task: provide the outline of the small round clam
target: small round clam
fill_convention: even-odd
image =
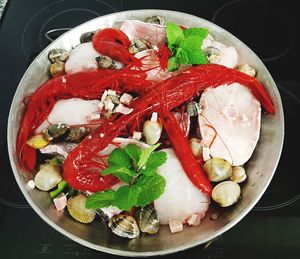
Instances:
[[[158,24],[160,25],[164,25],[165,23],[164,19],[160,16],[154,15],[156,16],[147,17],[144,21],[148,23]]]
[[[82,223],[91,223],[94,219],[96,215],[96,213],[94,210],[88,209],[85,206],[86,200],[86,196],[82,194],[78,194],[78,195],[72,197],[68,199],[67,204],[67,208],[70,215],[76,220]]]
[[[200,157],[202,154],[202,147],[200,143],[201,143],[201,140],[196,138],[191,138],[189,141],[190,147],[194,156],[196,157]]]
[[[162,124],[159,120],[155,122],[150,120],[146,120],[143,126],[143,130],[142,132],[144,137],[147,144],[152,145],[156,144],[160,138],[161,137],[162,129]]]
[[[136,54],[147,49],[151,48],[151,44],[147,41],[143,39],[136,39],[132,41],[131,42],[129,48],[128,46],[128,51],[132,54]]]
[[[197,102],[193,101],[192,101],[188,103],[187,106],[187,113],[191,116],[197,116],[199,114],[200,106]]]
[[[88,136],[89,131],[88,129],[82,126],[83,127],[77,127],[71,128],[69,132],[67,134],[64,140],[68,142],[73,142],[77,143],[81,141],[87,134]]]
[[[52,124],[54,125],[50,125],[45,131],[44,134],[44,138],[49,141],[55,138],[57,138],[63,135],[68,131],[70,127],[68,125],[64,124]]]
[[[132,216],[124,214],[114,215],[109,221],[108,225],[111,229],[113,233],[121,237],[131,238],[129,239],[136,238],[140,233],[140,231],[136,221]]]
[[[63,75],[65,72],[65,63],[61,61],[57,60],[59,61],[57,61],[52,64],[51,65],[49,69],[49,71],[52,77]]]
[[[231,181],[238,183],[240,183],[246,180],[247,177],[246,172],[244,167],[240,166],[236,166],[232,168],[232,176],[230,178]]]
[[[142,232],[150,234],[154,234],[158,232],[160,223],[159,220],[157,213],[153,206],[149,205],[148,206],[142,207],[137,208],[135,212],[135,217],[136,219],[141,232]]]
[[[238,65],[237,70],[246,74],[252,77],[255,77],[256,76],[256,72],[255,68],[254,68],[251,66],[247,64],[244,64],[239,66]]]
[[[232,174],[232,168],[231,164],[227,161],[221,158],[216,158],[216,157],[206,161],[203,168],[204,170],[207,174],[209,179],[213,182],[219,182],[228,179]]]
[[[41,168],[36,175],[34,179],[35,184],[37,188],[44,191],[48,191],[55,187],[58,183],[62,181],[61,168],[58,166],[56,166],[47,164],[43,166],[41,166]]]
[[[89,32],[87,32],[83,33],[80,37],[80,43],[84,43],[91,42],[93,37],[95,34],[95,32],[93,31]]]
[[[212,192],[212,199],[216,202],[221,206],[223,207],[227,207],[232,205],[237,202],[240,197],[241,193],[241,189],[240,187],[237,183],[230,181],[226,181],[220,183],[215,186]]]
[[[95,59],[97,63],[99,68],[110,69],[115,69],[116,67],[115,63],[110,57],[106,56],[98,56],[100,57],[96,57]]]
[[[219,49],[212,47],[208,47],[204,49],[204,52],[208,61],[211,63],[218,63],[221,59],[221,51]]]
[[[48,55],[48,59],[49,59],[51,63],[55,63],[57,61],[66,62],[66,61],[68,58],[69,57],[69,53],[64,49],[53,49],[49,51]]]

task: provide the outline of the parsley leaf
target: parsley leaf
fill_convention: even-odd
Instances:
[[[108,160],[108,165],[109,167],[117,165],[118,166],[122,166],[128,168],[130,168],[131,164],[131,161],[129,156],[123,149],[119,148],[115,149],[110,153]]]
[[[158,174],[154,174],[149,176],[144,175],[140,176],[137,181],[136,184],[140,187],[141,191],[138,197],[136,205],[139,206],[144,206],[159,198],[164,191],[166,183],[164,177]]]
[[[135,144],[128,144],[124,149],[124,151],[128,154],[130,158],[134,160],[134,162],[138,163],[137,162],[139,161],[141,152],[140,148]]]
[[[115,176],[122,181],[126,183],[129,183],[131,179],[131,178],[136,176],[136,174],[134,171],[122,166],[112,166],[105,169],[101,172],[102,177],[103,176],[111,174]]]
[[[140,191],[141,193],[141,188],[137,185],[132,185],[131,187],[127,186],[123,186],[119,188],[116,192],[115,198],[115,202],[114,203],[119,209],[128,211],[129,210],[136,204]]]
[[[141,152],[140,158],[137,165],[139,168],[139,169],[143,167],[147,162],[152,152],[159,146],[160,146],[160,144],[156,144],[156,145],[151,146],[148,148],[142,149]]]
[[[107,191],[98,192],[91,195],[87,197],[86,204],[85,203],[86,208],[95,210],[96,209],[101,208],[108,207],[113,204],[113,203],[115,199],[116,191],[112,190],[105,190]]]

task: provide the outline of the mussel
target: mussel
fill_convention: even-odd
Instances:
[[[69,52],[64,49],[59,48],[57,49],[53,49],[49,51],[48,55],[48,59],[49,59],[51,63],[55,63],[57,61],[66,62],[66,60],[67,60],[69,56]]]
[[[153,206],[149,205],[148,206],[142,207],[137,208],[135,211],[135,217],[136,219],[141,232],[147,233],[150,234],[154,234],[158,232],[160,223],[159,220],[157,213]]]
[[[218,49],[214,47],[208,47],[204,49],[204,52],[208,61],[211,63],[218,63],[221,59],[221,51]]]
[[[144,21],[148,23],[158,24],[160,25],[164,25],[165,23],[164,19],[160,16],[154,15],[156,16],[147,17]]]
[[[46,129],[44,133],[44,137],[45,139],[50,141],[63,135],[68,131],[70,127],[68,125],[64,124],[55,124],[51,125]]]
[[[216,202],[221,206],[223,207],[227,207],[232,205],[237,202],[241,195],[241,190],[240,186],[236,183],[232,181],[225,181],[220,183],[215,186],[212,192],[212,199]]]
[[[97,63],[99,68],[110,69],[114,69],[116,68],[116,64],[115,63],[110,57],[106,56],[99,56],[95,58],[95,59]]]
[[[231,164],[227,161],[221,158],[216,158],[216,157],[206,161],[203,168],[204,170],[207,174],[209,179],[213,182],[219,182],[227,179],[231,177],[232,173],[232,168]]]
[[[93,37],[95,34],[95,32],[93,31],[89,31],[91,32],[86,32],[81,35],[80,38],[80,43],[84,43],[91,42]]]
[[[121,237],[131,238],[129,239],[136,238],[140,233],[140,231],[136,221],[135,218],[129,215],[125,214],[118,214],[120,215],[116,215],[111,218],[110,219],[108,225],[111,229],[113,233]]]
[[[254,77],[256,76],[256,72],[255,68],[254,68],[251,66],[247,64],[245,64],[238,66],[237,69],[238,70],[241,72],[242,72],[250,76]]]
[[[81,141],[84,137],[88,135],[89,131],[88,129],[82,126],[80,127],[75,127],[71,128],[69,132],[66,135],[64,139],[65,141],[69,142],[73,142],[77,143]]]
[[[230,178],[231,181],[238,183],[244,182],[245,181],[247,177],[246,172],[244,167],[240,166],[236,166],[232,168],[232,176]]]
[[[48,164],[44,164],[46,165],[41,166],[41,168],[36,175],[34,179],[35,185],[38,189],[45,191],[48,191],[55,187],[58,183],[62,181],[61,168],[61,167]]]
[[[94,219],[96,215],[96,213],[94,210],[88,209],[85,206],[86,200],[86,196],[82,194],[78,194],[78,195],[72,197],[68,199],[67,204],[67,208],[70,215],[76,220],[82,223],[91,223]]]
[[[151,44],[147,41],[143,39],[133,39],[135,40],[131,41],[129,48],[128,46],[128,51],[132,54],[136,54],[147,49],[151,48]]]

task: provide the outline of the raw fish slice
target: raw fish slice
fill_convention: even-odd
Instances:
[[[229,85],[222,85],[215,88],[207,88],[203,93],[200,100],[200,104],[202,107],[202,112],[199,116],[199,124],[203,142],[210,147],[210,156],[215,157],[223,158],[225,159],[235,166],[244,164],[251,156],[258,141],[260,132],[261,110],[260,104],[251,93],[248,88],[237,83],[234,83]]]
[[[198,220],[204,217],[210,203],[210,198],[196,187],[193,184],[186,175],[179,160],[173,150],[168,148],[161,150],[167,153],[167,161],[163,165],[159,167],[159,173],[166,179],[166,185],[164,193],[158,199],[154,201],[154,205],[159,217],[161,224],[167,224],[173,220],[178,220],[185,224],[194,215],[200,216]]]

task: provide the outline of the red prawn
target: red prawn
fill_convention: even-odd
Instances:
[[[95,130],[91,137],[84,140],[69,154],[64,164],[64,179],[73,187],[80,190],[86,190],[94,192],[103,190],[110,187],[106,185],[104,189],[99,172],[94,170],[99,166],[93,160],[99,152],[109,145],[115,137],[119,136],[122,131],[136,119],[140,119],[147,113],[160,110],[162,106],[166,112],[170,111],[193,97],[199,95],[206,87],[216,87],[223,84],[229,84],[235,82],[241,83],[251,89],[256,98],[259,100],[268,112],[274,113],[274,107],[272,102],[267,93],[258,80],[240,72],[220,65],[210,64],[193,67],[185,71],[180,74],[158,84],[152,89],[132,103],[133,112],[127,115],[122,116],[113,121],[106,121]],[[191,161],[181,154],[179,145],[175,145],[174,149],[184,169],[191,170],[192,168],[188,166]],[[197,187],[205,192],[209,192],[211,188],[207,184],[207,179],[203,178],[202,181],[198,179]],[[182,132],[174,131],[172,138],[177,139]],[[194,173],[189,171],[187,175],[194,178]]]

